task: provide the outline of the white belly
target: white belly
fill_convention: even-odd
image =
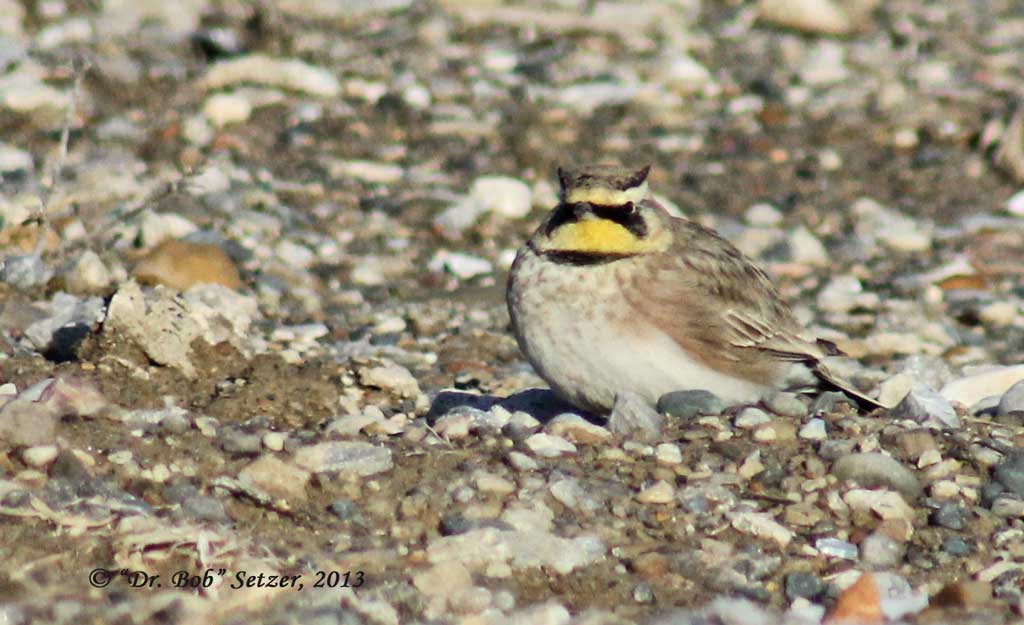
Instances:
[[[677,390],[707,389],[730,403],[755,401],[768,387],[718,372],[693,359],[669,336],[636,315],[618,290],[613,274],[615,264],[584,267],[560,266],[554,273],[530,252],[520,262],[530,264],[520,268],[520,275],[530,276],[528,285],[517,278],[511,283],[509,297],[512,320],[521,347],[537,371],[557,393],[576,405],[595,411],[607,411],[613,406],[616,394],[621,391],[631,391],[644,397],[653,404],[665,393]]]

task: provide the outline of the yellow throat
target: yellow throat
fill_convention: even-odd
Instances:
[[[553,232],[546,247],[554,250],[601,254],[613,254],[630,255],[654,250],[660,247],[656,242],[649,239],[640,239],[623,226],[610,220],[588,215],[580,220],[562,225]]]

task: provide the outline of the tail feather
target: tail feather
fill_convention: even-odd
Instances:
[[[886,409],[890,407],[882,404],[872,398],[868,397],[848,383],[834,376],[820,361],[814,364],[812,371],[817,377],[828,386],[842,392],[855,401],[860,408],[868,412],[881,408]]]

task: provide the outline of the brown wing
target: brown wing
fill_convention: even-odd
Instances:
[[[674,243],[670,253],[659,255],[650,267],[651,271],[637,274],[631,284],[624,285],[624,291],[640,315],[645,315],[690,352],[696,354],[712,368],[765,384],[777,384],[786,371],[786,363],[801,361],[813,363],[827,354],[821,346],[801,337],[802,328],[763,272],[730,243],[711,230],[687,220],[673,219]]]

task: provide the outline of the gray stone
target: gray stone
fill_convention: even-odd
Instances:
[[[366,520],[361,509],[357,503],[350,499],[340,499],[333,502],[328,506],[328,510],[340,520],[346,523],[350,523],[361,526],[366,526]]]
[[[961,530],[965,527],[968,516],[967,511],[957,503],[953,502],[943,502],[930,516],[930,520],[931,524],[953,530]]]
[[[715,394],[706,390],[686,390],[682,391],[675,391],[667,393],[658,399],[657,406],[658,412],[684,420],[692,419],[700,415],[719,415],[726,408],[725,403]]]
[[[858,550],[856,546],[849,542],[834,538],[827,537],[825,538],[820,538],[815,541],[815,548],[824,555],[841,558],[849,560],[856,560],[858,556]]]
[[[856,409],[856,402],[844,393],[837,391],[826,391],[818,395],[815,399],[810,412],[813,414],[825,414],[837,412],[839,405],[844,403]]]
[[[996,410],[998,415],[1003,416],[1007,416],[1013,413],[1024,412],[1024,380],[1016,383],[1007,390],[1000,399]]]
[[[49,303],[49,315],[29,325],[24,331],[25,336],[38,351],[47,351],[73,328],[81,328],[83,336],[104,318],[104,304],[102,298],[94,297],[84,299],[62,292],[56,292]]]
[[[53,270],[46,265],[38,255],[32,254],[25,255],[8,255],[0,259],[0,280],[18,289],[28,289],[34,286],[46,283],[53,275]]]
[[[608,429],[617,434],[644,441],[655,440],[660,436],[664,422],[662,415],[648,404],[644,398],[632,392],[620,392],[616,397],[616,401],[608,421]]]
[[[945,552],[953,556],[960,557],[966,556],[971,554],[973,550],[972,546],[963,539],[957,536],[948,536],[943,540],[941,548]]]
[[[33,169],[33,159],[30,153],[7,143],[0,143],[0,173],[29,172]]]
[[[768,394],[764,401],[765,406],[772,412],[781,416],[801,419],[808,415],[808,408],[798,395],[794,393],[779,391]]]
[[[910,391],[898,405],[893,408],[891,413],[894,418],[912,420],[919,423],[945,428],[960,428],[960,421],[955,410],[949,401],[933,388],[923,383],[915,382]]]
[[[812,573],[796,572],[787,575],[785,579],[785,589],[786,595],[791,601],[800,597],[811,600],[819,596],[824,590],[825,586],[820,577]]]
[[[1024,453],[1011,453],[994,469],[993,476],[994,480],[1019,497],[1024,498]]]
[[[106,288],[110,285],[112,278],[110,272],[96,253],[91,250],[86,250],[74,259],[65,270],[63,275],[67,288],[73,293],[85,293],[96,292]]]
[[[881,532],[876,531],[864,538],[859,545],[861,562],[874,570],[894,569],[902,562],[905,551],[905,546]]]
[[[295,461],[298,466],[315,473],[322,472],[346,472],[361,476],[367,476],[389,470],[393,467],[391,449],[384,447],[379,447],[366,442],[356,441],[332,441],[299,448],[295,454]]]
[[[856,453],[844,457],[835,462],[832,469],[834,475],[841,481],[853,481],[866,488],[885,487],[897,491],[906,497],[908,501],[914,501],[921,493],[921,487],[916,475],[892,457],[877,453]]]
[[[260,453],[262,444],[262,435],[257,432],[248,432],[236,427],[226,427],[221,429],[218,437],[221,448],[228,453],[240,455],[256,455]]]

